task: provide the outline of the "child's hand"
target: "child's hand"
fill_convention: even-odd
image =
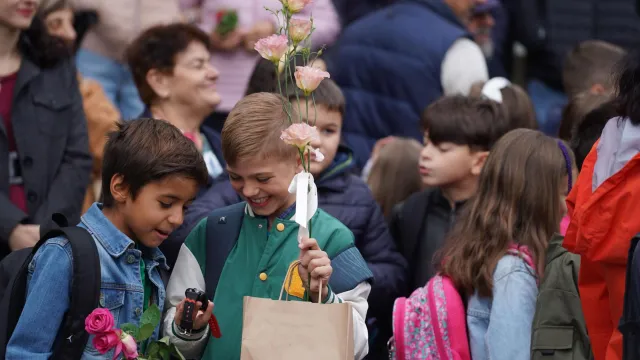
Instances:
[[[228,34],[223,37],[214,30],[211,35],[211,44],[214,49],[225,52],[232,51],[240,47],[244,41],[245,33],[240,30],[235,30]]]
[[[193,311],[193,329],[198,330],[202,329],[207,325],[210,318],[211,318],[214,305],[210,300],[207,308],[204,312],[201,310],[202,303],[198,301],[195,306],[198,311]],[[176,307],[176,312],[174,317],[174,321],[176,325],[181,326],[185,300],[184,298]]]
[[[301,263],[298,267],[299,274],[308,292],[310,297],[313,302],[318,302],[319,286],[322,281],[322,299],[325,299],[328,294],[328,284],[332,271],[331,262],[326,252],[322,251],[318,245],[316,239],[302,238],[300,246],[300,259]],[[310,285],[308,282],[309,274],[311,275]]]

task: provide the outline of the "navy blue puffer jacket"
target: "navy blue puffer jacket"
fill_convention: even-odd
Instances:
[[[444,94],[441,84],[441,65],[447,52],[457,39],[470,35],[443,0],[404,0],[363,17],[346,28],[326,61],[331,76],[343,91],[346,99],[346,110],[344,118],[343,137],[346,143],[354,152],[358,168],[362,168],[368,159],[376,140],[392,135],[422,139],[419,123],[420,116],[426,107]]]

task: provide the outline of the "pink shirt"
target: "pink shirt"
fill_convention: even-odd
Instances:
[[[254,67],[260,56],[256,52],[239,49],[234,52],[226,53],[213,53],[212,63],[220,73],[217,87],[221,95],[222,100],[216,111],[229,112],[233,107],[244,95],[246,88]],[[180,0],[180,4],[183,9],[190,9],[200,6],[200,21],[199,25],[206,33],[211,33],[217,24],[216,15],[219,11],[233,9],[238,12],[239,28],[249,29],[252,25],[259,21],[266,20],[275,21],[275,17],[264,8],[279,9],[283,6],[278,0]],[[324,45],[331,45],[335,40],[340,30],[339,19],[331,0],[316,0],[297,17],[308,17],[313,14],[315,30],[312,36],[313,46],[318,48]]]

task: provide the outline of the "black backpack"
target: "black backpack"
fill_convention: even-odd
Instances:
[[[57,213],[53,218],[53,224],[44,228],[41,232],[41,239],[34,247],[12,252],[0,262],[0,359],[4,359],[7,345],[22,312],[26,299],[28,266],[37,250],[49,239],[60,236],[66,237],[71,245],[73,256],[73,276],[71,288],[70,306],[59,329],[52,353],[51,359],[72,360],[80,359],[90,335],[84,331],[85,319],[99,304],[101,278],[100,273],[100,262],[97,247],[91,235],[85,229],[74,226],[68,226],[67,219]]]

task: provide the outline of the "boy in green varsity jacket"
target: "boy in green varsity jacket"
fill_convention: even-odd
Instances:
[[[278,299],[289,268],[298,260],[302,261],[296,271],[292,271],[291,285],[284,288],[292,301],[304,301],[306,293],[311,301],[318,302],[319,284],[322,284],[322,302],[326,304],[347,302],[352,305],[354,329],[355,359],[362,359],[368,352],[368,335],[365,322],[372,275],[353,242],[353,235],[343,224],[320,209],[311,217],[313,239],[305,238],[297,241],[298,225],[293,219],[295,215],[295,195],[288,192],[292,179],[302,168],[296,149],[280,140],[281,133],[288,125],[282,97],[276,94],[258,93],[246,97],[237,104],[227,118],[222,133],[223,152],[232,186],[243,198],[245,202],[215,211],[197,225],[182,246],[167,288],[167,312],[164,322],[164,331],[187,357],[220,360],[240,358],[243,306],[243,296]],[[197,288],[206,292],[210,301],[206,310],[194,314],[193,331],[185,331],[180,327],[185,294],[187,288]],[[212,338],[207,323],[213,311],[219,323],[222,337]]]

